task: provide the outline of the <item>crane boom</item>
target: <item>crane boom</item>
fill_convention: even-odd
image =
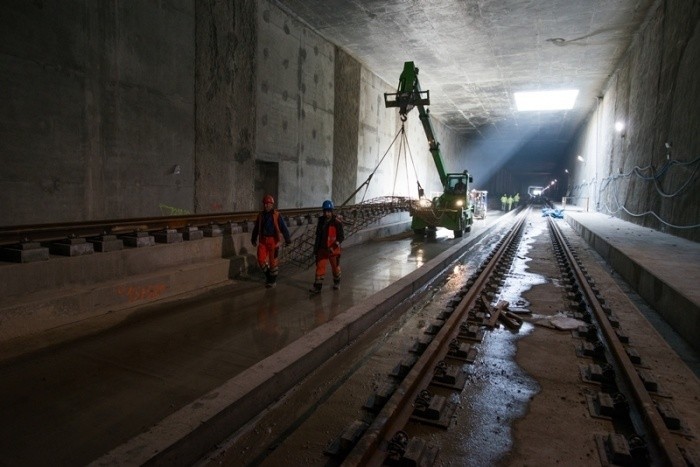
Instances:
[[[438,172],[439,178],[444,187],[447,183],[447,176],[440,150],[430,118],[429,111],[425,106],[430,104],[429,91],[422,91],[420,85],[418,78],[419,69],[415,67],[414,62],[404,62],[404,68],[400,76],[397,93],[393,94],[385,94],[385,102],[387,107],[399,107],[399,111],[402,121],[406,120],[407,114],[413,107],[417,107],[419,113],[419,117],[429,143],[429,148]],[[391,101],[388,97],[395,96],[395,100]]]
[[[429,111],[425,106],[430,104],[429,92],[421,90],[418,75],[419,70],[412,61],[404,62],[404,68],[400,76],[398,88],[396,93],[384,93],[385,107],[398,107],[401,121],[406,122],[408,112],[417,106],[422,125],[429,143],[429,149],[443,187],[443,193],[431,201],[425,199],[419,182],[419,200],[413,204],[410,211],[413,218],[411,226],[415,233],[435,232],[437,227],[444,227],[453,230],[455,237],[461,237],[464,232],[470,232],[473,221],[473,208],[468,187],[473,180],[466,170],[460,173],[446,173],[445,167],[440,150],[440,146],[436,139]]]

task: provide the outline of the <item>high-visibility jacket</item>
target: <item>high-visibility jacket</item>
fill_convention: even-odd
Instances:
[[[283,235],[285,242],[290,243],[291,237],[285,222],[276,209],[271,211],[263,211],[259,213],[251,236],[251,242],[259,242],[261,238],[270,236],[275,237],[278,243]]]
[[[340,245],[344,240],[344,232],[342,222],[339,221],[335,215],[334,215],[328,220],[324,214],[318,218],[314,248],[314,254],[325,253],[334,254],[339,254]]]

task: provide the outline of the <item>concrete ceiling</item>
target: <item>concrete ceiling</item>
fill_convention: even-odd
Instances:
[[[424,90],[430,90],[430,112],[443,123],[481,145],[485,154],[508,151],[515,160],[508,165],[517,170],[533,173],[553,173],[563,164],[562,160],[576,130],[591,111],[606,82],[642,24],[654,0],[277,0],[279,6],[363,63],[369,69],[390,84],[397,83],[404,61],[413,61],[420,70],[419,79]],[[574,110],[554,112],[517,112],[512,92],[551,89],[580,89]]]

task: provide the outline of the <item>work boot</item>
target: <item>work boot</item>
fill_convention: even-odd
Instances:
[[[316,294],[321,292],[322,286],[322,284],[320,283],[314,283],[309,290],[312,294]]]
[[[276,283],[277,276],[269,273],[267,273],[267,276],[266,287],[269,288],[275,287]]]
[[[338,290],[340,287],[340,279],[334,279],[333,289],[336,290]]]

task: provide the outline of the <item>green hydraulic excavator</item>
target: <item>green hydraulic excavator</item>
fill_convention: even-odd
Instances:
[[[473,221],[473,211],[469,194],[469,188],[472,178],[466,170],[460,173],[446,173],[439,146],[436,140],[429,113],[425,106],[430,104],[429,91],[422,91],[418,78],[419,69],[415,67],[414,62],[404,62],[404,69],[400,76],[399,84],[396,93],[384,93],[385,107],[398,107],[401,120],[405,122],[409,111],[416,107],[429,144],[429,149],[438,172],[439,177],[443,187],[443,193],[431,200],[425,197],[423,189],[418,181],[418,190],[419,198],[412,203],[410,211],[412,218],[412,229],[417,234],[434,233],[437,227],[447,228],[453,231],[455,237],[462,237],[465,232],[470,232]]]

